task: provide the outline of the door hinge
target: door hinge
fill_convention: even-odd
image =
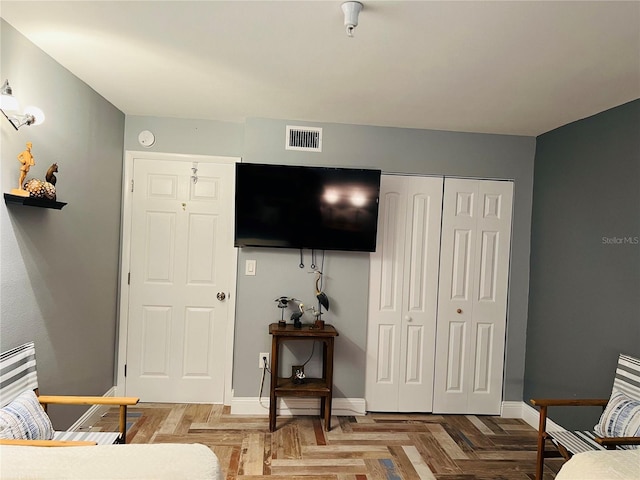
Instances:
[[[125,364],[124,367],[124,375],[126,378],[127,374],[127,364]]]
[[[131,183],[131,192],[135,191],[134,190],[134,181],[132,178]]]
[[[130,284],[130,282],[131,274],[132,273],[128,272],[128,278],[127,282],[129,286]]]

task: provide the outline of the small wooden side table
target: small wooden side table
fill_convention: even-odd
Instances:
[[[324,419],[325,431],[331,430],[331,410],[333,386],[333,364],[334,340],[338,333],[332,325],[325,324],[323,328],[316,328],[310,325],[304,325],[300,328],[295,328],[291,323],[282,328],[278,323],[271,323],[269,327],[269,333],[272,337],[270,397],[269,422],[269,429],[272,433],[276,429],[277,397],[320,397],[320,414]],[[303,384],[294,384],[291,377],[278,377],[280,349],[282,342],[292,340],[319,341],[323,343],[322,378],[306,378]]]

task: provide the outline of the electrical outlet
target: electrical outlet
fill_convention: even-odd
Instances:
[[[266,357],[266,365],[269,366],[270,364],[270,354],[266,352],[263,352],[259,354],[259,368],[262,369],[265,367],[265,360],[264,360]]]

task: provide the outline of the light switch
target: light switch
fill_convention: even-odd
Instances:
[[[255,276],[256,274],[256,260],[246,260],[245,271],[245,275],[250,276]]]

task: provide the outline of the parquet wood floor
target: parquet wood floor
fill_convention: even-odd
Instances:
[[[276,432],[268,432],[268,416],[231,416],[226,406],[206,404],[147,404],[128,409],[128,443],[201,443],[210,447],[218,457],[227,479],[355,480],[534,480],[537,432],[522,420],[488,416],[372,413],[365,416],[333,417],[331,432],[324,432],[319,416],[278,417]],[[117,408],[105,415],[93,428],[102,430],[117,430]],[[547,459],[544,480],[552,480],[562,465],[562,459]]]

